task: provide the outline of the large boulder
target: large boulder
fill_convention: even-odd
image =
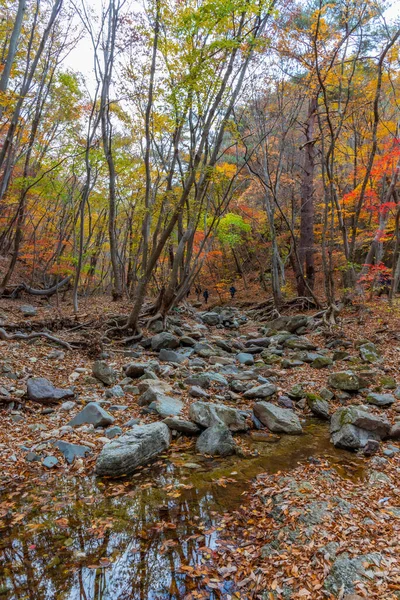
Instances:
[[[156,351],[160,351],[162,349],[176,349],[179,345],[179,339],[174,335],[168,332],[161,332],[151,338],[151,346],[152,350]]]
[[[140,426],[136,425],[125,434],[117,438],[104,446],[97,460],[95,469],[96,473],[101,476],[118,477],[131,474],[138,466],[144,465],[167,449],[170,443],[171,437],[169,427],[164,423],[159,422]]]
[[[245,414],[240,410],[221,404],[214,404],[214,403],[198,401],[191,404],[189,411],[189,416],[192,421],[203,427],[211,427],[216,424],[223,424],[232,431],[245,431],[249,429]]]
[[[329,385],[336,389],[344,391],[357,391],[363,387],[363,384],[358,376],[354,372],[350,371],[340,371],[330,375],[328,381]]]
[[[30,400],[43,403],[48,403],[57,402],[66,398],[73,397],[75,393],[70,389],[65,389],[57,388],[48,380],[44,378],[30,378],[27,382],[27,395]]]
[[[339,408],[332,416],[330,428],[332,443],[337,447],[349,449],[357,449],[365,446],[369,439],[378,440],[388,437],[390,430],[390,424],[387,419],[374,415],[355,406]]]
[[[264,398],[269,397],[276,393],[277,389],[276,385],[268,382],[258,386],[251,388],[244,393],[244,397],[251,399],[258,398]]]
[[[220,322],[220,316],[218,313],[214,312],[206,312],[201,315],[201,317],[202,321],[208,325],[213,326],[218,325]]]
[[[68,424],[70,426],[79,426],[85,424],[92,424],[96,427],[106,427],[114,422],[115,419],[96,402],[91,402],[86,405]]]
[[[349,596],[359,590],[357,585],[360,581],[368,588],[373,575],[373,569],[376,568],[379,576],[381,572],[380,567],[382,560],[382,555],[376,552],[370,554],[360,555],[351,557],[346,553],[340,554],[333,563],[329,574],[324,583],[324,587],[330,595],[330,597],[339,598],[357,598],[361,596]]]
[[[218,423],[207,429],[199,436],[196,445],[196,451],[202,454],[222,456],[227,456],[235,453],[236,449],[236,444],[229,429],[221,423]]]
[[[255,416],[271,431],[277,433],[281,432],[294,435],[302,433],[303,430],[298,417],[292,410],[282,408],[268,402],[261,401],[256,403],[253,408]]]
[[[115,370],[109,365],[104,361],[98,361],[93,362],[92,369],[93,376],[104,384],[110,386],[114,384],[117,378],[117,374]]]

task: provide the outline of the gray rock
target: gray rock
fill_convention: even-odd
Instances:
[[[114,418],[97,403],[95,402],[90,402],[67,424],[70,426],[77,426],[85,424],[92,424],[96,427],[106,427],[114,422]]]
[[[269,346],[270,342],[270,338],[268,337],[264,337],[262,338],[253,338],[245,342],[245,346],[248,347],[255,346],[259,347],[263,347],[265,348]]]
[[[58,411],[69,412],[76,406],[76,402],[72,401],[67,401],[62,403]]]
[[[329,385],[336,389],[344,391],[357,391],[363,387],[363,385],[359,378],[354,372],[350,371],[340,371],[342,372],[337,372],[330,375],[328,381]]]
[[[368,439],[368,440],[364,447],[363,448],[363,454],[368,457],[373,455],[374,454],[379,450],[380,444],[378,440],[370,439]]]
[[[319,394],[323,399],[328,401],[332,399],[333,399],[334,395],[328,388],[322,388],[319,392]]]
[[[174,351],[163,348],[160,351],[159,356],[159,360],[163,362],[169,362],[179,364],[184,361],[187,357],[184,355]]]
[[[251,388],[244,393],[244,397],[252,399],[257,398],[264,398],[269,397],[276,393],[277,389],[276,385],[272,383],[266,383],[259,386]]]
[[[202,388],[199,386],[191,386],[189,390],[189,394],[191,397],[198,398],[209,398],[209,394]]]
[[[54,456],[48,456],[43,460],[42,465],[48,468],[52,468],[56,466],[59,462],[57,458]]]
[[[212,372],[203,372],[203,373],[192,375],[185,379],[185,384],[199,386],[203,388],[207,388],[212,385],[218,387],[224,387],[228,385],[228,382],[225,377],[224,377],[218,373]]]
[[[252,354],[241,352],[243,353],[239,353],[236,357],[240,364],[249,365],[253,365],[254,363],[254,358]]]
[[[364,362],[371,363],[375,363],[381,361],[381,356],[376,346],[372,342],[368,342],[368,343],[361,345],[359,349],[361,357]]]
[[[37,308],[31,305],[27,304],[28,305],[21,305],[19,308],[20,312],[22,312],[23,316],[27,317],[36,316],[37,312]]]
[[[130,363],[124,367],[124,369],[126,376],[132,379],[136,379],[144,375],[145,371],[148,367],[148,364],[142,363]]]
[[[163,422],[172,430],[182,433],[186,435],[196,435],[200,433],[201,429],[194,423],[190,421],[182,419],[178,417],[167,417]]]
[[[311,366],[318,369],[324,368],[333,364],[333,362],[331,358],[327,356],[319,356],[312,361]]]
[[[220,323],[220,316],[218,313],[214,312],[206,312],[201,315],[202,321],[208,325],[213,326],[214,326]]]
[[[391,428],[389,433],[389,437],[393,439],[400,439],[400,422],[396,422]]]
[[[287,393],[287,395],[291,398],[295,400],[299,400],[305,397],[305,392],[301,384],[295,384]]]
[[[73,463],[74,459],[77,457],[84,457],[91,452],[90,448],[86,446],[70,443],[60,440],[59,440],[54,443],[54,446],[60,450],[69,464]]]
[[[328,420],[330,419],[329,406],[328,402],[321,397],[314,394],[307,394],[307,403],[312,413],[316,416],[322,419]]]
[[[284,345],[288,348],[296,350],[315,350],[317,346],[305,337],[300,337],[294,336],[285,340]]]
[[[291,434],[299,434],[303,431],[298,417],[292,410],[279,407],[271,403],[264,401],[255,403],[253,410],[256,417],[271,431],[277,433],[281,432]]]
[[[370,404],[377,406],[384,407],[389,406],[395,402],[395,397],[391,394],[381,394],[370,392],[365,400]]]
[[[168,332],[161,332],[151,338],[151,346],[152,350],[156,351],[160,351],[162,349],[176,349],[179,345],[179,339],[174,335]]]
[[[112,439],[123,433],[122,429],[118,426],[114,426],[109,428],[108,428],[105,433],[105,435],[107,438]]]
[[[203,427],[211,427],[216,424],[222,424],[229,428],[232,431],[245,431],[249,429],[245,414],[239,410],[225,405],[198,401],[190,405],[189,412],[189,416],[192,421]]]
[[[171,438],[170,431],[166,424],[158,422],[140,426],[140,425],[133,426],[131,430],[107,444],[103,448],[97,460],[95,470],[98,475],[102,476],[119,477],[133,473],[138,466],[144,465],[167,449],[170,443]]]
[[[205,430],[199,437],[196,444],[196,451],[200,453],[215,456],[227,456],[235,453],[236,449],[236,444],[229,429],[220,422]]]
[[[71,397],[75,396],[73,390],[57,388],[48,380],[44,378],[30,378],[27,382],[27,390],[28,398],[31,400],[43,403],[47,403],[56,402],[65,398]]]
[[[106,390],[105,395],[108,398],[121,398],[125,396],[125,392],[124,391],[120,385],[116,385],[111,388]]]
[[[176,398],[165,395],[166,394],[159,393],[156,400],[155,400],[149,404],[149,409],[155,412],[163,418],[171,416],[176,416],[180,414],[184,406],[182,401]]]
[[[337,447],[348,449],[356,449],[364,447],[367,443],[369,439],[378,440],[386,438],[390,430],[390,423],[382,417],[378,417],[355,406],[351,406],[338,409],[332,416],[330,428],[332,443]]]
[[[332,566],[329,574],[324,583],[324,588],[336,597],[345,593],[352,593],[356,591],[355,584],[359,581],[363,581],[368,586],[371,575],[370,571],[372,567],[365,567],[366,564],[379,567],[381,563],[382,557],[380,553],[372,553],[351,558],[346,554],[339,555],[334,562]]]
[[[112,367],[108,365],[105,361],[99,361],[94,362],[92,366],[92,372],[94,377],[100,381],[105,385],[109,386],[114,384],[117,378],[117,374]]]

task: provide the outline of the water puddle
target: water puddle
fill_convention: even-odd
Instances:
[[[251,441],[247,444],[260,455],[251,458],[203,459],[184,447],[127,481],[110,482],[89,478],[63,478],[41,481],[17,495],[0,497],[0,502],[8,501],[10,506],[8,518],[14,523],[0,531],[0,600],[182,600],[193,591],[204,592],[204,598],[221,598],[221,590],[214,592],[213,582],[201,574],[201,564],[210,559],[218,534],[217,523],[220,514],[234,510],[240,505],[252,479],[262,472],[290,471],[299,463],[313,457],[326,459],[343,477],[363,478],[362,464],[352,454],[335,449],[330,443],[327,426],[310,420],[303,436],[285,436],[275,444]],[[222,595],[230,590],[228,581]]]

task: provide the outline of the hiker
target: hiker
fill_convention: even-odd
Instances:
[[[233,284],[229,289],[231,296],[232,300],[233,299],[235,295],[237,290],[236,289]]]
[[[209,293],[207,289],[205,289],[203,293],[204,300],[207,305],[208,303]]]
[[[384,294],[388,295],[389,297],[391,286],[391,278],[390,274],[386,273],[380,273],[378,279],[378,297],[379,297]]]
[[[195,287],[195,293],[197,297],[197,301],[199,301],[201,293],[202,293],[202,290],[200,286],[196,284]]]

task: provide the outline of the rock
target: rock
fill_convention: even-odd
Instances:
[[[252,354],[241,352],[243,353],[239,353],[236,357],[239,363],[244,365],[248,365],[250,366],[254,364],[254,358]]]
[[[167,332],[161,332],[151,338],[151,346],[152,350],[156,351],[160,351],[162,349],[176,349],[179,345],[179,339],[171,333]]]
[[[302,366],[304,363],[303,361],[295,359],[284,359],[282,362],[281,367],[287,369],[294,368]]]
[[[257,347],[263,347],[265,348],[269,346],[270,342],[270,338],[268,337],[264,337],[262,338],[253,338],[245,342],[245,346],[248,347],[256,346]]]
[[[383,407],[389,406],[395,402],[395,397],[391,394],[381,394],[370,392],[367,397],[366,400],[368,403],[376,406]]]
[[[124,391],[120,385],[116,385],[111,388],[106,390],[105,394],[106,398],[121,398],[125,396],[125,392]]]
[[[222,456],[227,456],[235,453],[236,449],[236,444],[229,429],[221,423],[217,423],[203,432],[199,437],[196,444],[196,451],[202,454]]]
[[[360,346],[359,351],[362,358],[364,362],[373,363],[379,362],[381,360],[381,356],[376,346],[371,341]]]
[[[378,440],[370,439],[369,438],[363,449],[363,454],[368,457],[373,455],[374,454],[379,450],[380,444]]]
[[[314,368],[320,369],[329,366],[333,364],[333,361],[330,357],[326,356],[319,356],[312,361],[311,366]]]
[[[390,389],[394,390],[398,387],[396,381],[393,377],[385,375],[381,377],[379,382],[380,386],[384,389]]]
[[[322,388],[319,392],[319,394],[323,399],[328,401],[332,399],[333,399],[334,395],[328,388]]]
[[[67,401],[62,403],[59,409],[59,411],[68,412],[72,410],[76,405],[76,402],[72,401]]]
[[[95,470],[98,475],[103,476],[118,477],[131,474],[139,466],[144,465],[167,449],[170,443],[171,438],[170,431],[165,423],[158,422],[140,426],[136,425],[125,434],[105,445],[97,459]]]
[[[110,366],[104,361],[99,360],[94,362],[92,366],[92,372],[94,377],[100,381],[105,385],[109,386],[114,384],[117,378],[117,374],[111,366]]]
[[[69,464],[73,463],[74,459],[77,457],[84,457],[91,452],[90,448],[86,446],[70,443],[60,440],[59,440],[54,443],[54,446],[60,450]]]
[[[126,376],[132,379],[136,379],[144,375],[145,371],[148,368],[148,364],[140,363],[130,363],[124,367],[124,369]]]
[[[163,418],[171,416],[175,416],[180,414],[184,406],[181,400],[166,395],[162,393],[158,393],[156,400],[155,400],[149,404],[149,409],[155,412]]]
[[[189,390],[189,394],[191,397],[198,398],[209,398],[209,394],[202,388],[199,386],[191,386]]]
[[[140,424],[140,420],[136,418],[133,418],[131,419],[125,423],[124,422],[124,427],[132,427],[132,426]]]
[[[287,393],[287,394],[290,398],[295,400],[299,400],[305,397],[305,392],[301,384],[296,384],[292,386],[292,387]]]
[[[348,449],[357,449],[365,446],[369,439],[379,440],[387,437],[390,430],[390,423],[382,417],[378,417],[355,406],[349,406],[337,410],[332,416],[330,430],[332,443],[338,447]]]
[[[114,426],[109,428],[108,428],[105,433],[106,437],[110,439],[112,439],[123,433],[122,429],[118,426]]]
[[[192,375],[185,379],[184,383],[188,385],[192,385],[199,386],[203,388],[207,388],[212,385],[218,387],[224,387],[228,385],[228,382],[225,377],[224,377],[218,373],[212,372],[203,372],[203,373]]]
[[[165,362],[169,362],[177,364],[179,364],[184,361],[187,357],[184,355],[174,351],[163,348],[160,351],[159,356],[159,360]]]
[[[156,402],[160,395],[165,395],[173,392],[172,387],[167,384],[165,385],[159,385],[159,382],[153,382],[154,384],[147,387],[147,388],[141,395],[138,400],[138,404],[141,406],[148,406],[152,402]]]
[[[96,402],[90,402],[67,424],[70,426],[77,426],[85,424],[91,424],[95,427],[106,427],[114,422],[114,418],[107,412]]]
[[[172,430],[182,433],[186,435],[196,435],[200,433],[201,429],[194,423],[190,421],[182,419],[178,417],[167,417],[163,422]]]
[[[289,398],[288,396],[282,395],[278,397],[278,404],[281,406],[285,408],[293,409],[294,407],[294,401]]]
[[[396,422],[391,428],[389,433],[389,437],[393,439],[400,439],[400,422]]]
[[[285,347],[295,350],[311,350],[311,351],[316,349],[316,345],[309,340],[305,337],[293,336],[287,339],[286,339],[284,343]]]
[[[218,313],[214,312],[206,312],[201,315],[201,320],[208,325],[213,326],[218,325],[220,322],[220,316]]]
[[[262,401],[255,403],[253,410],[256,416],[269,430],[275,433],[279,433],[298,434],[302,433],[302,429],[298,416],[291,410],[278,407],[271,403]]]
[[[20,312],[22,312],[23,316],[28,317],[36,316],[37,312],[37,308],[33,306],[28,304],[26,305],[21,305],[19,308]]]
[[[351,593],[355,592],[355,586],[357,582],[361,581],[365,583],[368,588],[371,577],[371,567],[379,567],[381,563],[382,558],[379,553],[373,553],[349,558],[348,554],[342,554],[337,557],[332,565],[330,572],[324,583],[324,588],[336,598],[345,593]]]
[[[123,389],[125,393],[126,394],[139,395],[140,393],[138,386],[131,385],[127,384],[129,385],[124,385]]]
[[[30,451],[26,454],[25,459],[28,462],[37,462],[41,460],[41,456],[39,454]]]
[[[278,363],[281,360],[279,356],[267,350],[265,350],[261,353],[261,357],[266,364],[271,365]]]
[[[57,458],[54,456],[47,456],[43,461],[42,465],[48,468],[52,468],[56,466],[59,462]]]
[[[119,411],[124,411],[128,409],[129,407],[126,405],[113,405],[109,407],[109,410],[112,411],[116,412]]]
[[[276,393],[277,389],[276,385],[272,383],[266,383],[259,386],[251,388],[244,393],[244,397],[252,399],[257,398],[264,398],[269,397]]]
[[[337,372],[330,375],[328,381],[329,385],[336,389],[344,391],[357,391],[363,387],[358,376],[354,372],[350,371],[340,371],[342,372]]]
[[[223,424],[232,431],[245,431],[249,429],[249,426],[246,420],[245,414],[237,409],[221,404],[197,401],[190,405],[189,412],[189,416],[192,421],[203,427],[211,427],[216,424]]]
[[[308,393],[306,396],[308,405],[312,413],[316,416],[322,419],[328,420],[330,419],[329,406],[328,402],[321,397],[315,394]]]
[[[75,395],[72,389],[63,389],[54,387],[50,381],[44,378],[30,378],[27,382],[27,390],[28,398],[31,400],[44,403],[56,402],[65,398],[72,397]]]

